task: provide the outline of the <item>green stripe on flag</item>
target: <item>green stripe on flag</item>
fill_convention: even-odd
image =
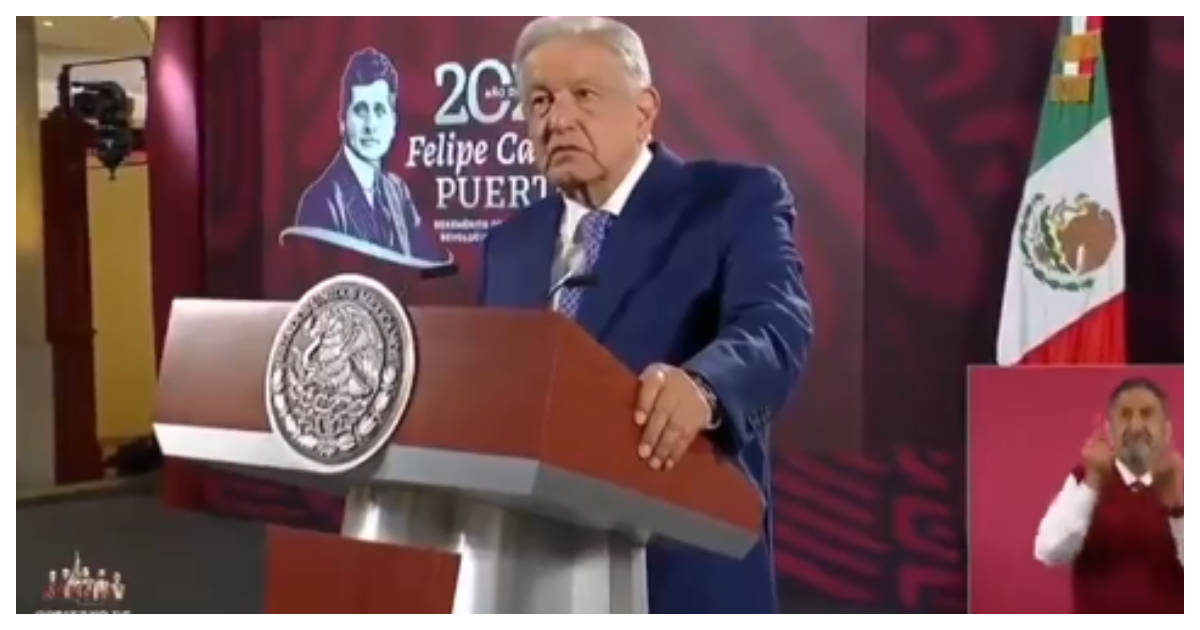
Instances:
[[[1092,99],[1090,103],[1058,103],[1051,100],[1051,86],[1055,76],[1062,73],[1062,62],[1060,58],[1061,38],[1070,34],[1070,17],[1064,17],[1060,22],[1059,38],[1055,42],[1055,49],[1051,66],[1051,75],[1048,80],[1034,153],[1029,173],[1034,174],[1049,161],[1080,139],[1090,130],[1110,115],[1107,79],[1103,51],[1096,60],[1092,89]]]

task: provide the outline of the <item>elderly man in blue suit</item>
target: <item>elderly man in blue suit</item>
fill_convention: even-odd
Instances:
[[[483,303],[490,306],[553,308],[572,318],[641,377],[636,408],[630,421],[641,427],[641,440],[630,448],[653,469],[668,475],[701,434],[739,461],[768,501],[761,539],[743,559],[729,559],[675,542],[652,540],[646,553],[650,612],[774,612],[777,606],[772,559],[768,421],[779,411],[804,364],[813,332],[812,313],[792,232],[795,214],[792,197],[781,175],[772,168],[711,161],[685,162],[650,137],[660,106],[641,39],[630,27],[608,18],[537,18],[523,29],[515,49],[519,93],[538,165],[559,192],[522,210],[490,233],[484,244]]]

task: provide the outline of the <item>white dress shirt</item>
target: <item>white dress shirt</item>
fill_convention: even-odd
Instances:
[[[1034,555],[1040,561],[1049,566],[1068,564],[1073,561],[1081,550],[1089,527],[1098,496],[1097,492],[1084,481],[1077,481],[1073,475],[1069,474],[1062,488],[1054,499],[1040,522],[1035,541]],[[1135,476],[1120,460],[1115,460],[1116,468],[1126,487],[1138,481],[1149,489],[1153,480],[1151,473]],[[1179,563],[1183,565],[1183,518],[1168,518],[1170,530],[1175,541]]]
[[[375,206],[374,196],[375,188],[375,179],[380,171],[362,159],[345,145],[343,145],[342,149],[351,169],[360,185],[369,204],[373,209]]]
[[[575,200],[563,195],[565,206],[560,223],[556,249],[556,256],[551,271],[551,287],[557,287],[565,279],[584,272],[584,251],[578,232],[579,222],[591,209]],[[652,154],[648,147],[643,145],[633,165],[607,199],[595,209],[611,213],[614,217],[619,216],[641,177],[649,166],[652,159]],[[552,307],[557,311],[562,291],[554,290],[552,296]]]

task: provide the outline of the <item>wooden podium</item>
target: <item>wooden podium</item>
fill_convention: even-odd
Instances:
[[[164,455],[230,466],[250,474],[347,493],[342,536],[459,556],[452,608],[454,612],[646,612],[645,543],[652,536],[668,538],[733,557],[745,555],[761,535],[763,503],[759,492],[735,463],[718,454],[707,439],[696,439],[687,456],[671,472],[653,471],[635,455],[640,429],[631,421],[638,378],[572,321],[550,311],[439,307],[409,308],[415,333],[416,375],[410,405],[388,445],[361,466],[335,475],[321,473],[272,432],[265,404],[266,368],[273,337],[292,306],[290,302],[179,299],[174,302],[159,374],[155,431]]]

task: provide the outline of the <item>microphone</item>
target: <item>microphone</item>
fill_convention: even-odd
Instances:
[[[460,271],[457,263],[451,261],[441,265],[419,269],[416,274],[405,274],[402,279],[400,289],[397,295],[400,299],[405,299],[415,284],[429,280],[456,275]]]
[[[598,283],[598,277],[594,274],[588,273],[572,275],[566,276],[552,286],[545,296],[548,302],[552,301],[557,293],[564,288],[586,288],[594,286]]]
[[[419,273],[421,279],[433,279],[455,275],[459,272],[459,268],[456,262],[449,262],[449,263],[435,267],[421,269]]]

